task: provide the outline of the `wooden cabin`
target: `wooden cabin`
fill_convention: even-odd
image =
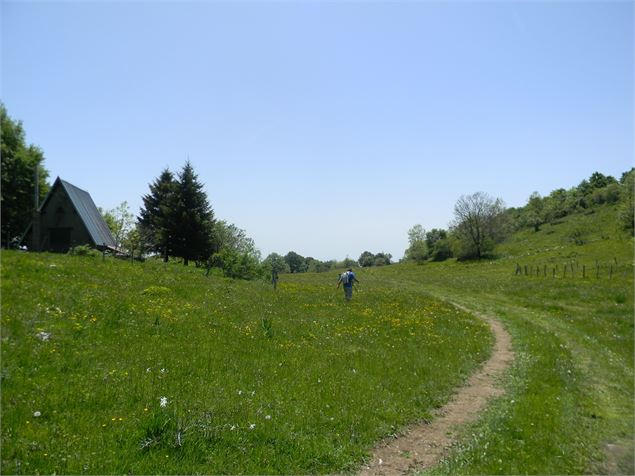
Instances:
[[[111,233],[101,214],[92,199],[89,193],[57,177],[50,191],[42,203],[34,214],[33,219],[22,238],[22,242],[32,251],[67,252],[70,248],[80,245],[89,245],[100,250],[108,249],[116,251],[116,245]]]

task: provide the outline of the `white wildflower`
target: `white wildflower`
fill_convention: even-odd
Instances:
[[[50,339],[51,335],[51,333],[42,331],[36,335],[39,339],[43,341],[47,341]]]
[[[161,373],[165,373],[166,371],[166,369],[165,368],[161,368],[160,371]]]
[[[249,425],[249,430],[251,430],[255,429],[256,425],[257,424],[253,424],[253,423]]]
[[[242,390],[238,390],[237,394],[238,392],[238,395],[242,395],[243,391],[242,393]]]
[[[271,420],[271,415],[266,415],[265,418],[267,420]]]
[[[146,371],[148,374],[151,370],[151,368],[147,368]]]
[[[34,417],[39,417],[41,416],[41,412],[39,411],[35,411],[33,414]]]
[[[230,430],[231,431],[235,430],[236,429],[236,425],[231,425]]]
[[[162,407],[166,407],[168,403],[168,401],[167,397],[163,396],[160,399],[160,406]]]

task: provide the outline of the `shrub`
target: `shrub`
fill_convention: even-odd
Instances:
[[[566,236],[567,240],[577,245],[584,245],[587,241],[587,237],[588,233],[586,229],[580,226],[577,226],[568,232]]]
[[[69,249],[68,254],[74,256],[89,256],[93,257],[100,256],[100,252],[94,249],[88,245],[79,245]]]
[[[209,263],[210,267],[216,267],[220,268],[225,276],[235,279],[243,279],[248,280],[255,279],[263,275],[263,268],[256,256],[246,252],[241,253],[225,248],[211,256]]]

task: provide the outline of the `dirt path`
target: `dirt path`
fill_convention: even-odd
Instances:
[[[496,380],[507,369],[514,357],[511,344],[511,338],[498,320],[492,317],[477,313],[455,304],[459,308],[475,315],[489,324],[495,336],[495,344],[490,358],[477,373],[472,376],[464,387],[460,388],[449,403],[434,412],[434,417],[431,423],[417,424],[407,429],[402,436],[385,440],[374,451],[370,464],[362,469],[360,476],[379,475],[391,476],[404,474],[414,469],[421,470],[437,465],[456,438],[456,431],[459,427],[475,420],[490,398],[502,395],[503,391],[497,384]]]

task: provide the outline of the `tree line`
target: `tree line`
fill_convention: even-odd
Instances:
[[[482,192],[461,196],[456,203],[454,209],[454,218],[447,229],[434,229],[427,231],[420,225],[413,226],[408,232],[409,246],[405,252],[403,260],[421,263],[428,261],[440,261],[453,257],[460,259],[478,259],[489,256],[497,243],[501,242],[511,233],[526,228],[530,228],[537,232],[544,224],[556,224],[566,216],[586,211],[605,204],[614,205],[619,223],[625,231],[634,234],[634,207],[635,168],[623,173],[619,179],[596,172],[576,186],[567,190],[562,188],[553,191],[548,196],[542,197],[536,192],[531,194],[525,206],[516,208],[506,208],[501,198],[494,198]],[[572,236],[572,240],[580,244],[581,237]]]
[[[193,261],[197,266],[220,270],[227,277],[249,279],[275,271],[281,273],[325,272],[337,268],[357,266],[367,267],[388,265],[393,262],[390,253],[364,251],[356,261],[352,259],[323,261],[291,251],[283,256],[273,252],[263,260],[254,240],[234,224],[216,218],[203,187],[191,163],[187,161],[176,175],[166,167],[150,185],[148,193],[142,197],[143,205],[137,218],[132,214],[126,201],[112,210],[100,210],[113,235],[118,248],[129,255],[142,257],[155,256],[164,260],[175,259],[186,265]],[[440,261],[453,257],[460,259],[488,257],[496,245],[512,232],[524,228],[530,228],[538,232],[544,224],[554,224],[568,215],[608,204],[614,205],[620,222],[629,233],[634,234],[634,185],[635,173],[632,169],[622,174],[619,180],[596,172],[575,187],[555,190],[543,198],[536,191],[530,196],[526,205],[518,208],[506,208],[502,200],[480,192],[459,197],[454,208],[454,217],[447,230],[435,228],[427,231],[420,225],[413,226],[408,232],[409,247],[405,250],[403,261]],[[1,243],[3,247],[16,245],[31,220],[37,190],[38,200],[43,200],[50,189],[42,149],[26,143],[23,125],[9,116],[4,105],[0,102],[1,142]]]

